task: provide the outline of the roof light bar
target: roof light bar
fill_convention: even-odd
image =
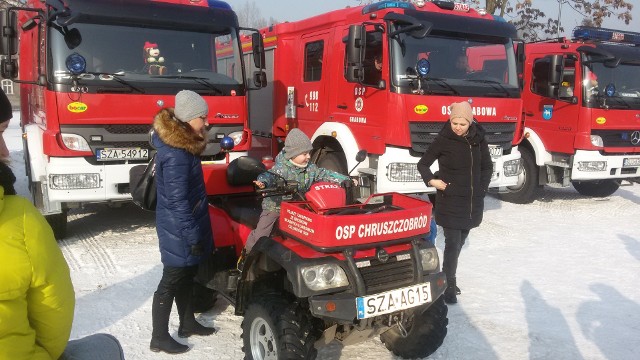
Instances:
[[[208,7],[212,8],[223,9],[231,10],[231,6],[227,3],[223,1],[217,0],[208,0]]]
[[[640,33],[639,33],[602,28],[598,28],[583,26],[574,27],[573,38],[577,40],[587,40],[602,41],[632,44],[636,46],[640,46]]]
[[[410,3],[399,1],[383,1],[381,2],[375,3],[365,6],[362,10],[362,15],[366,14],[381,10],[392,8],[409,9],[415,10],[415,6]]]

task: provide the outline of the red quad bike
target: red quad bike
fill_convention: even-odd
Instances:
[[[205,178],[218,183],[208,185],[210,195],[210,212],[216,252],[201,269],[197,280],[234,304],[236,315],[243,316],[242,327],[243,350],[247,359],[315,359],[318,347],[335,340],[347,345],[363,341],[378,335],[389,350],[402,358],[421,358],[429,356],[439,348],[447,333],[447,309],[442,296],[446,286],[445,275],[441,272],[437,250],[425,237],[431,220],[431,203],[397,193],[376,194],[361,203],[347,204],[345,184],[325,183],[314,184],[304,200],[294,201],[298,184],[281,179],[274,188],[255,190],[251,182],[267,168],[258,160],[242,156],[225,166],[215,165],[205,169]],[[281,208],[281,216],[271,236],[261,238],[238,266],[237,261],[249,233],[256,226],[261,210],[261,199],[266,196],[284,196]]]

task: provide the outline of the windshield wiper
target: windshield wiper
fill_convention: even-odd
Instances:
[[[212,90],[221,95],[224,95],[224,91],[218,87],[210,83],[207,78],[190,76],[178,75],[171,75],[167,76],[161,75],[163,76],[150,76],[153,78],[179,79],[184,79],[193,80],[197,83],[201,85],[203,85],[209,89]]]
[[[481,79],[466,79],[466,81],[486,84],[490,84],[495,89],[500,90],[504,92],[505,97],[511,97],[511,93],[505,88],[501,82],[495,80]]]
[[[451,85],[442,78],[429,77],[423,79],[427,81],[432,81],[448,89],[449,92],[455,95],[460,95],[460,93]],[[430,93],[442,94],[442,92],[438,92],[434,90],[429,89],[428,91],[432,92]],[[427,91],[426,89],[425,92]]]
[[[116,73],[94,72],[86,72],[82,74],[88,74],[98,76],[108,76],[112,79],[121,84],[124,85],[133,91],[136,91],[141,94],[145,94],[146,93],[144,89],[137,87],[133,85],[129,82],[120,77],[125,75],[121,73]],[[101,89],[105,92],[108,92],[106,88]],[[115,92],[122,92],[114,88]]]

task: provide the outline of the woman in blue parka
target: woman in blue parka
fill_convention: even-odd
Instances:
[[[193,335],[212,335],[216,329],[203,326],[196,321],[193,312],[191,298],[194,278],[198,264],[212,252],[213,241],[203,174],[199,156],[207,146],[206,133],[208,106],[202,97],[193,91],[183,90],[176,95],[174,109],[168,108],[163,109],[156,115],[153,126],[154,130],[152,142],[156,149],[156,173],[155,177],[157,188],[156,225],[163,268],[163,276],[154,295],[152,308],[153,330],[150,346],[151,351],[163,351],[169,353],[180,353],[188,351],[189,347],[178,342],[171,337],[168,331],[168,325],[172,305],[175,298],[180,321],[178,336],[183,338]]]

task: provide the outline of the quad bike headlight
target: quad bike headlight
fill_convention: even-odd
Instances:
[[[439,260],[436,248],[421,249],[420,252],[422,267],[424,271],[434,271],[438,269],[439,265]]]
[[[314,291],[324,290],[346,286],[349,284],[345,271],[337,264],[325,264],[321,265],[317,265],[305,267],[301,269],[302,278],[308,288]]]

